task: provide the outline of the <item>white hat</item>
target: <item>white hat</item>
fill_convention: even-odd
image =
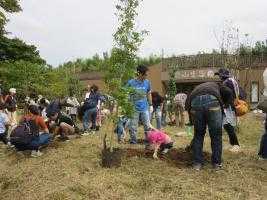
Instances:
[[[10,88],[9,91],[11,93],[16,93],[16,89],[14,88]]]

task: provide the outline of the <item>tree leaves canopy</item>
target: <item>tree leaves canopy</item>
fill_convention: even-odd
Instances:
[[[13,13],[18,12],[22,10],[19,4],[19,0],[0,0],[0,36],[6,33],[4,27],[6,24],[8,20],[6,17],[6,13]]]

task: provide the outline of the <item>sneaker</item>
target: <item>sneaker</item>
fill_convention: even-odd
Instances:
[[[90,132],[89,131],[85,131],[80,135],[85,136],[91,135],[90,134]]]
[[[39,157],[43,155],[43,153],[38,150],[39,151],[34,150],[32,151],[31,152],[31,157]]]
[[[196,164],[193,164],[193,169],[197,171],[200,171],[202,168],[202,164],[198,163],[194,163]]]
[[[13,145],[9,142],[7,142],[7,148],[10,149],[14,148],[16,146]]]
[[[130,144],[137,144],[137,141],[132,140],[131,139]]]
[[[239,145],[234,145],[229,149],[230,152],[237,153],[241,151],[239,150],[241,150]]]
[[[213,163],[213,169],[216,170],[221,170],[222,168],[222,164],[215,163],[214,165]]]
[[[264,157],[260,156],[258,158],[259,161],[267,161],[267,158],[262,158]]]

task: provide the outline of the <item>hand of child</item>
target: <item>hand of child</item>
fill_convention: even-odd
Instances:
[[[159,159],[158,158],[156,151],[153,155],[154,160],[155,159]]]

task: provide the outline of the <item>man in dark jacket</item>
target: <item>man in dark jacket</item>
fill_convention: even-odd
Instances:
[[[203,163],[203,146],[204,138],[206,131],[206,127],[208,126],[210,136],[211,140],[212,156],[211,160],[214,168],[217,169],[221,168],[222,142],[222,128],[223,110],[225,106],[229,105],[233,97],[231,90],[227,87],[217,83],[213,82],[207,82],[197,86],[188,97],[186,101],[186,109],[190,116],[190,121],[194,126],[194,137],[192,142],[193,156],[193,168],[197,170],[201,170]]]

